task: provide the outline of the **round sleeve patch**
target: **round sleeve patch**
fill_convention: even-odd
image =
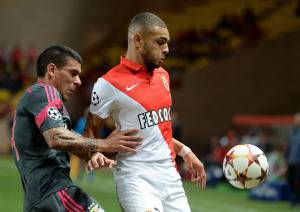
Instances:
[[[48,112],[48,115],[51,119],[56,120],[60,120],[62,119],[62,115],[61,114],[56,107],[50,107],[47,112]]]
[[[100,99],[97,93],[94,91],[92,94],[91,102],[93,106],[95,106],[99,104],[100,103]]]

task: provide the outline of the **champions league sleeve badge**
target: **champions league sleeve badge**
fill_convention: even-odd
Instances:
[[[56,107],[49,107],[47,112],[49,117],[54,120],[60,120],[62,119],[62,115],[61,114]]]
[[[94,91],[92,94],[91,100],[91,104],[94,106],[98,105],[100,103],[100,99],[97,93]]]

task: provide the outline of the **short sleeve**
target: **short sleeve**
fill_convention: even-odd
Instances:
[[[47,85],[36,88],[28,97],[26,103],[24,106],[27,111],[32,114],[37,125],[41,132],[43,132],[48,129],[56,127],[64,126],[63,116],[62,118],[63,103],[57,91],[54,87]]]
[[[90,112],[98,116],[103,119],[105,119],[110,116],[111,112],[114,108],[116,99],[116,95],[114,91],[112,86],[105,80],[103,78],[99,78],[97,82],[94,85],[93,90],[91,96]]]

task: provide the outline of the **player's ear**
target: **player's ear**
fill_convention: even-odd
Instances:
[[[134,42],[136,48],[139,49],[142,47],[142,41],[143,43],[142,35],[140,33],[136,33],[133,38]]]
[[[56,68],[55,64],[51,63],[50,62],[47,66],[47,72],[50,77],[54,77],[55,70]]]

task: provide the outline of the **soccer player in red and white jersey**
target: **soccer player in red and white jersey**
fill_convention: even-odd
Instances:
[[[172,127],[170,111],[172,106],[172,101],[169,86],[169,73],[161,67],[169,51],[168,47],[169,33],[166,24],[157,16],[148,12],[137,14],[131,21],[128,30],[128,49],[126,55],[120,58],[120,63],[109,71],[95,83],[92,93],[90,109],[84,134],[89,137],[95,137],[104,124],[104,120],[110,116],[122,130],[134,128],[139,129],[138,135],[143,137],[142,145],[138,147],[136,154],[122,153],[117,154],[117,165],[114,171],[114,175],[118,196],[122,209],[127,212],[159,211],[163,212],[189,212],[190,208],[184,191],[179,173],[176,169],[175,160],[176,154],[183,158],[192,175],[192,179],[204,188],[206,183],[206,174],[202,163],[188,147],[172,137]],[[93,163],[93,157],[90,163],[90,169],[94,169]]]

